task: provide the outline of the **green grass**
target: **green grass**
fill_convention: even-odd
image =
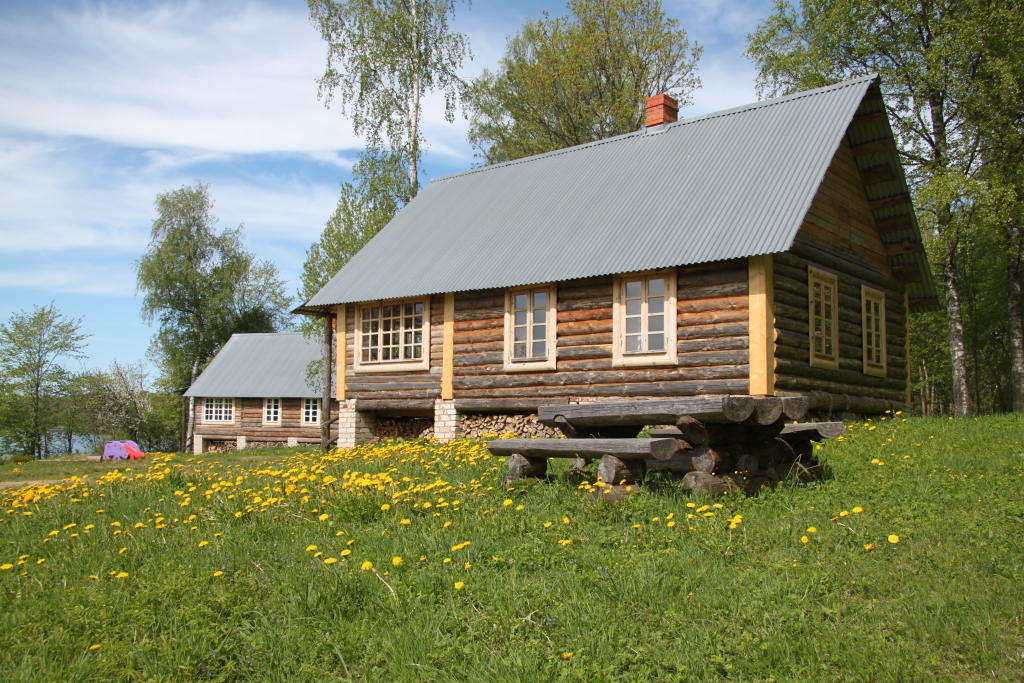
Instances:
[[[670,485],[613,503],[596,500],[567,481],[501,487],[505,465],[472,440],[437,446],[417,440],[328,455],[294,455],[257,463],[226,456],[155,458],[146,467],[59,491],[52,487],[20,491],[17,508],[8,489],[0,529],[0,583],[0,670],[5,681],[900,681],[1018,681],[1024,679],[1024,420],[1012,416],[964,420],[917,419],[861,423],[817,452],[831,478],[808,486],[784,486],[754,497],[692,498]]]
[[[84,460],[74,456],[61,456],[42,460],[35,460],[25,463],[0,462],[0,486],[13,482],[44,481],[57,481],[74,477],[86,477],[97,478],[113,470],[146,469],[151,463],[147,460],[112,460],[98,461]],[[196,457],[197,462],[213,460],[235,461],[241,459],[249,461],[268,460],[294,454],[300,449],[292,448],[274,448],[219,454],[212,453]]]

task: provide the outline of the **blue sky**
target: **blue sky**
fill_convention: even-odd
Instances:
[[[91,367],[144,360],[154,329],[141,322],[132,265],[146,247],[156,194],[199,180],[208,183],[222,227],[245,223],[247,246],[261,258],[275,263],[294,294],[306,249],[319,235],[362,144],[343,115],[318,101],[315,81],[324,67],[325,47],[311,24],[303,0],[37,1],[0,3],[0,318],[52,302],[68,317],[81,318]],[[693,105],[679,113],[687,117],[755,101],[754,68],[742,55],[746,35],[771,12],[771,0],[663,0],[663,9],[706,49],[698,69],[703,82]],[[457,7],[454,28],[468,35],[474,57],[462,70],[466,78],[496,66],[508,36],[544,10],[555,16],[565,14],[564,3],[534,0],[513,3],[481,0]],[[423,165],[426,179],[464,170],[475,162],[464,119],[446,123],[440,98],[427,97],[423,127],[430,145]]]

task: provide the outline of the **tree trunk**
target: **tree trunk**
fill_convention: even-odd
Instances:
[[[959,274],[956,259],[956,241],[950,241],[947,246],[944,262],[943,276],[946,287],[946,303],[952,375],[953,414],[957,416],[968,416],[972,414],[967,367],[967,356],[965,347]]]
[[[195,428],[195,397],[190,396],[188,404],[189,408],[187,430],[184,450],[187,452],[193,449]],[[194,385],[198,371],[199,357],[197,355],[193,362],[190,372],[190,387]],[[204,335],[200,332],[199,345],[200,349],[201,347]]]
[[[1020,250],[1021,226],[1015,219],[1005,226],[1009,258],[1007,278],[1007,318],[1011,357],[1012,402],[1014,412],[1020,413],[1024,412],[1024,316],[1021,309],[1024,304],[1024,286],[1022,286],[1022,266]]]
[[[322,385],[322,395],[320,401],[320,409],[319,413],[320,421],[321,441],[320,446],[322,454],[326,454],[330,448],[331,404],[331,388],[333,357],[332,350],[333,345],[332,324],[333,317],[329,315],[324,318],[324,327],[322,369],[321,379]]]
[[[410,193],[410,201],[415,197],[418,191],[418,146],[421,79],[420,66],[421,52],[417,6],[417,0],[410,0],[409,7],[411,16],[413,52],[412,58],[413,64],[412,90],[410,96],[410,108],[408,114],[408,127],[409,131],[408,154]]]

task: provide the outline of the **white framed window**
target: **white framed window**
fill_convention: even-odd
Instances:
[[[862,299],[863,361],[863,370],[864,374],[882,377],[887,375],[886,357],[885,296],[883,292],[861,285]]]
[[[281,424],[281,398],[264,398],[263,425]]]
[[[507,290],[505,298],[504,359],[505,371],[512,372],[554,370],[556,358],[555,340],[556,336],[556,284],[548,284]]]
[[[229,423],[234,422],[234,398],[206,398],[204,404],[203,421],[214,423]]]
[[[838,280],[835,274],[808,266],[810,355],[809,360],[810,366],[828,369],[838,369],[839,350],[838,345]]]
[[[643,273],[617,275],[614,280],[613,323],[613,366],[619,367],[630,366],[677,365],[676,274],[674,268]]]
[[[319,399],[313,398],[303,398],[302,423],[306,425],[314,425],[319,424]]]
[[[429,369],[429,298],[412,299],[365,303],[359,306],[357,314],[355,372],[397,372]]]

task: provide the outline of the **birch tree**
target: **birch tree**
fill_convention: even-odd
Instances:
[[[403,159],[407,165],[409,200],[419,189],[419,168],[425,141],[422,130],[422,99],[428,92],[439,91],[445,95],[445,117],[451,123],[463,83],[457,72],[469,51],[466,36],[450,30],[449,19],[455,8],[455,0],[307,0],[311,19],[328,45],[326,70],[318,80],[320,97],[329,107],[336,97],[340,100],[342,112],[351,116],[354,132],[365,137],[370,151],[390,153]]]
[[[217,231],[208,186],[197,183],[158,195],[156,200],[157,218],[153,221],[148,251],[136,262],[137,291],[143,294],[142,317],[147,322],[157,322],[160,328],[154,338],[151,353],[162,368],[164,387],[174,391],[190,386],[212,357],[234,332],[273,332],[286,325],[291,302],[273,264],[258,260],[244,248],[242,226]],[[194,399],[190,397],[187,439],[190,443],[194,430]]]

